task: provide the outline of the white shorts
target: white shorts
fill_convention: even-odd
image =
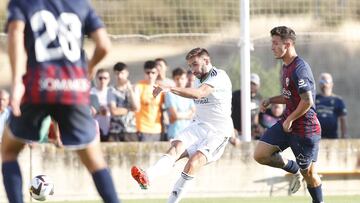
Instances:
[[[193,122],[176,136],[175,136],[174,140],[182,141],[183,145],[185,146],[186,150],[190,157],[195,154],[196,151],[199,151],[203,153],[207,159],[207,163],[213,162],[217,160],[221,157],[228,142],[229,138],[223,135],[219,131],[212,129],[208,126],[206,124],[197,122]]]

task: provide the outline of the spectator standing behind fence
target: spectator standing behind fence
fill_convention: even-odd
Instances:
[[[316,95],[316,110],[320,124],[321,124],[322,132],[321,134],[322,138],[330,139],[334,139],[339,138],[338,129],[338,123],[340,123],[340,138],[347,138],[347,120],[346,122],[347,111],[346,107],[342,98],[334,94],[333,93],[333,84],[334,86],[333,80],[331,74],[327,73],[322,73],[319,79],[320,93]]]
[[[157,68],[159,75],[158,73],[157,82],[160,85],[164,85],[172,87],[176,86],[175,85],[174,81],[166,76],[167,71],[169,68],[167,63],[165,59],[163,58],[157,58],[155,59],[156,67]]]
[[[166,76],[167,71],[169,68],[167,63],[165,59],[163,58],[157,58],[155,59],[156,67],[157,68],[159,75],[158,73],[157,82],[155,82],[159,85],[163,85],[167,86],[174,87],[175,85],[174,81]],[[165,105],[166,104],[163,104],[162,109],[162,118],[161,116],[162,128],[161,136],[160,140],[162,141],[166,141],[168,136],[169,135],[167,135],[170,122],[169,119]]]
[[[262,98],[263,97],[259,94],[260,82],[260,78],[257,73],[252,73],[251,76],[250,80],[251,84],[250,83],[251,91],[251,107],[250,105],[251,113],[251,123],[252,139],[258,139],[262,133],[262,129],[260,125],[259,124],[259,117],[258,119],[259,112],[259,108]],[[232,114],[231,114],[233,121],[234,128],[237,130],[239,135],[243,134],[242,133],[241,126],[241,90],[237,90],[233,92],[232,99]]]
[[[196,78],[194,74],[193,74],[191,70],[188,70],[187,73],[187,82],[186,86],[187,88],[191,88],[194,87],[195,80]]]
[[[251,82],[250,86],[251,88],[251,122],[252,120],[251,127],[252,137],[255,139],[259,139],[262,134],[264,131],[264,130],[259,123],[259,115],[260,111],[259,111],[262,100],[263,99],[260,93],[259,94],[260,84],[260,78],[258,74],[252,72],[250,80]]]
[[[0,141],[1,143],[1,139],[5,125],[7,122],[11,112],[9,106],[9,99],[10,95],[7,91],[3,89],[4,90],[0,90]]]
[[[109,108],[111,92],[112,90],[110,86],[109,88],[110,79],[110,75],[107,69],[99,69],[96,73],[96,80],[95,87],[92,87],[90,91],[91,97],[91,103],[92,107],[96,110],[95,116],[94,116],[96,121],[97,120],[99,125],[100,131],[100,140],[103,141],[108,141],[108,135],[109,131],[111,114]]]
[[[138,112],[136,112],[136,125],[141,141],[147,142],[154,141],[160,141],[162,130],[162,124],[161,120],[162,116],[162,106],[164,102],[164,98],[163,93],[157,97],[152,96],[153,89],[156,84],[157,78],[159,73],[155,62],[150,60],[144,63],[144,79],[138,82],[135,87],[135,92],[136,98],[140,103]]]
[[[182,97],[171,92],[167,92],[165,96],[165,106],[167,110],[169,117],[170,124],[168,130],[168,140],[172,140],[178,133],[189,125],[194,115],[195,111],[195,106],[193,100],[188,98]],[[182,88],[186,88],[187,78],[186,73],[184,69],[180,68],[177,68],[173,71],[172,76],[176,87]]]
[[[139,141],[137,133],[135,117],[135,112],[138,111],[139,105],[136,99],[132,84],[128,79],[129,73],[126,63],[119,62],[114,65],[113,70],[115,76],[116,82],[111,92],[110,101],[110,109],[111,115],[109,135],[109,141]]]

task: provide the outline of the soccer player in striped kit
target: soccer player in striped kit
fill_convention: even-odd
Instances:
[[[39,140],[39,131],[43,119],[49,115],[58,123],[63,145],[67,148],[75,149],[81,160],[91,174],[97,189],[100,195],[106,203],[115,203],[119,202],[111,176],[96,137],[95,123],[90,113],[89,100],[89,92],[90,84],[88,77],[93,75],[95,71],[95,65],[103,59],[110,49],[110,42],[103,23],[86,0],[34,0],[30,1],[24,0],[10,0],[8,7],[8,19],[6,29],[8,33],[8,49],[12,73],[12,93],[11,104],[13,112],[3,137],[1,151],[3,180],[9,203],[23,203],[22,178],[17,158],[26,143]],[[95,41],[95,49],[91,58],[87,61],[83,47],[84,35],[90,36]],[[26,72],[23,78],[21,71],[26,67]]]
[[[272,38],[272,50],[276,58],[283,60],[282,74],[281,78],[282,82],[282,94],[278,96],[273,97],[264,100],[261,107],[262,112],[272,103],[287,104],[282,119],[263,134],[255,149],[254,158],[258,163],[282,169],[290,173],[296,174],[291,182],[290,187],[291,192],[296,192],[300,186],[300,172],[306,181],[308,190],[312,198],[313,203],[323,203],[321,184],[321,180],[315,169],[315,161],[316,163],[319,147],[319,143],[321,136],[321,127],[316,115],[314,102],[316,93],[315,88],[316,84],[310,67],[304,60],[297,55],[295,48],[296,35],[292,29],[284,26],[280,26],[272,29],[270,33]],[[282,157],[280,152],[290,147],[296,158],[296,162]]]

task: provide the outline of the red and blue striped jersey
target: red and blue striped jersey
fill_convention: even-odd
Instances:
[[[297,57],[288,65],[283,65],[282,72],[282,94],[286,101],[286,108],[283,115],[282,122],[296,109],[301,99],[299,95],[305,92],[311,91],[314,102],[315,104],[315,98],[316,92],[315,88],[316,84],[310,67],[302,58]],[[321,135],[321,129],[316,113],[314,104],[305,114],[294,121],[292,125],[292,134],[303,136],[316,135]]]
[[[55,0],[11,0],[8,7],[8,16],[7,25],[13,21],[19,20],[25,22],[25,47],[27,55],[27,63],[26,72],[23,78],[23,82],[25,86],[25,94],[23,100],[24,103],[48,103],[71,104],[88,104],[90,83],[87,79],[87,61],[83,47],[84,36],[89,35],[104,25],[87,0],[63,0],[59,1]]]

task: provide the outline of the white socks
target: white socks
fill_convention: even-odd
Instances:
[[[165,154],[152,166],[147,169],[146,171],[150,184],[152,183],[154,179],[160,176],[167,175],[175,163],[175,159],[169,155],[167,154]]]
[[[189,175],[184,172],[182,172],[180,177],[178,180],[175,184],[172,192],[171,193],[167,203],[178,203],[181,199],[184,193],[185,190],[186,192],[187,185],[188,187],[190,182],[191,184],[191,180],[192,180],[195,178]]]

